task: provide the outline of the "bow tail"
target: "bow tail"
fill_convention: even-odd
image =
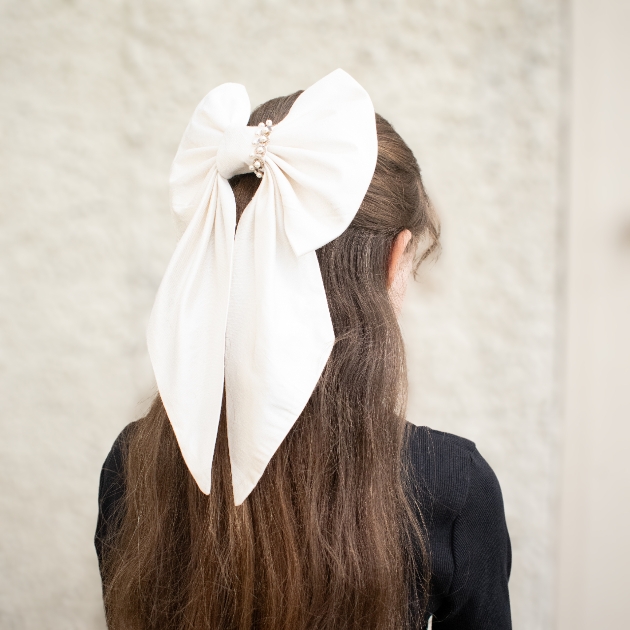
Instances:
[[[209,495],[211,480],[211,468],[223,397],[225,334],[229,298],[236,211],[233,193],[227,181],[218,175],[215,168],[208,178],[204,195],[176,248],[159,289],[151,315],[147,336],[149,352],[160,394],[187,466],[202,491]]]
[[[274,454],[305,407],[327,362],[335,339],[316,253],[312,251],[298,257],[294,253],[285,231],[282,206],[275,178],[269,172],[261,183],[261,188],[240,220],[235,240],[233,279],[226,339],[226,385],[228,434],[235,504],[240,505],[256,485]]]

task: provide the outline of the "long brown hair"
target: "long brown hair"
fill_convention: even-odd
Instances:
[[[356,217],[344,234],[317,251],[336,337],[331,357],[304,411],[269,464],[259,484],[240,507],[233,503],[224,404],[214,458],[210,496],[202,494],[186,468],[159,395],[147,415],[130,430],[125,451],[125,493],[119,515],[119,527],[105,546],[104,586],[107,623],[112,630],[283,630],[398,629],[408,627],[410,604],[421,614],[429,580],[422,530],[410,505],[403,462],[405,436],[406,372],[402,339],[387,288],[388,263],[393,240],[405,228],[412,232],[412,245],[428,235],[431,243],[421,259],[437,247],[439,231],[412,152],[388,122],[377,115],[378,158],[374,176]],[[279,123],[286,115],[300,92],[264,103],[251,114],[250,125],[269,119]],[[252,173],[231,179],[239,217],[260,183]]]

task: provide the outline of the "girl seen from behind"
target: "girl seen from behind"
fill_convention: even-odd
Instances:
[[[157,298],[148,335],[159,392],[147,416],[129,425],[117,439],[102,469],[96,539],[108,626],[111,630],[276,630],[425,628],[431,615],[434,628],[511,629],[507,587],[511,558],[500,488],[494,474],[469,440],[413,425],[406,416],[406,377],[404,348],[397,320],[409,273],[438,248],[439,227],[411,150],[385,119],[374,114],[368,95],[349,75],[337,70],[305,91],[268,101],[251,113],[240,86],[220,86],[201,102],[184,136],[172,171],[173,207],[185,229]]]

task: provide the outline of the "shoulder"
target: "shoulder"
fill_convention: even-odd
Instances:
[[[461,457],[468,457],[477,451],[475,443],[465,438],[452,434],[437,430],[424,426],[418,426],[407,422],[408,444],[411,456],[425,460],[427,456],[438,457],[442,459],[449,459]]]
[[[125,426],[114,441],[110,450],[106,458],[102,469],[103,473],[120,473],[123,467],[126,450],[129,440],[138,421],[134,421]]]
[[[98,516],[94,541],[101,571],[103,571],[103,555],[109,539],[118,530],[125,491],[125,478],[124,474],[126,451],[129,440],[136,423],[132,422],[123,429],[114,442],[105,460],[101,470],[98,495]]]
[[[475,444],[471,441],[459,436],[425,427],[418,426],[408,423],[407,428],[407,463],[409,467],[409,476],[415,492],[424,495],[425,503],[427,499],[450,512],[458,513],[465,502],[470,481],[472,459],[478,455]]]
[[[474,442],[462,437],[429,428],[408,424],[407,435],[407,462],[412,489],[416,497],[420,500],[424,512],[429,508],[434,520],[444,522],[454,520],[463,510],[484,511],[503,511],[503,503],[501,489],[496,475],[491,467],[479,452]]]
[[[123,429],[114,442],[102,466],[99,487],[99,504],[106,509],[112,505],[118,502],[124,491],[124,469],[127,446],[132,433],[136,425],[136,422],[132,422]]]

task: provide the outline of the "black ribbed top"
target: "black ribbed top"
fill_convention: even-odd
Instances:
[[[427,533],[431,567],[431,580],[429,610],[433,615],[433,628],[444,630],[508,630],[512,628],[508,587],[511,564],[511,547],[505,519],[502,495],[496,475],[477,450],[473,442],[457,436],[423,427],[410,426],[409,455],[417,502],[420,506]]]
[[[511,566],[511,546],[505,520],[501,490],[495,474],[470,440],[424,427],[409,426],[408,455],[416,502],[420,507],[427,534],[431,568],[431,580],[429,610],[433,617],[433,628],[443,630],[511,630],[511,624],[508,582]],[[122,447],[128,433],[130,424],[118,437],[106,459],[101,472],[99,492],[99,511],[95,541],[100,566],[102,558],[102,545],[114,524],[112,516],[124,493],[124,487]],[[417,625],[424,625],[423,621],[417,620]]]

